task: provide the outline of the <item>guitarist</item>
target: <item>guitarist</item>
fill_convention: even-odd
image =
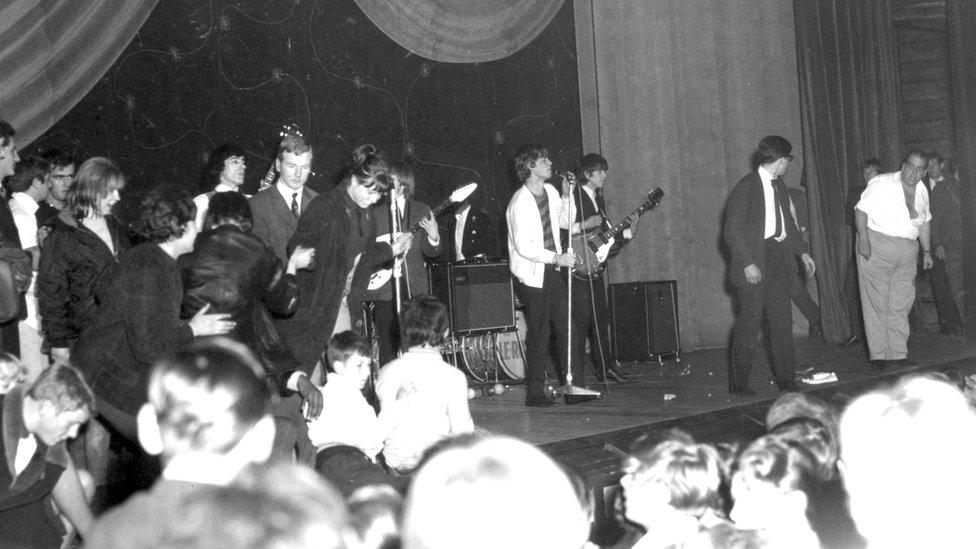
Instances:
[[[576,280],[572,286],[573,340],[575,356],[584,356],[587,335],[591,338],[592,363],[596,379],[603,381],[625,382],[629,380],[613,368],[609,346],[609,309],[607,303],[605,282],[601,271],[598,275]],[[576,209],[576,222],[588,233],[610,229],[602,192],[609,167],[606,159],[599,154],[591,153],[580,158],[576,174],[583,183],[574,194]],[[629,218],[629,227],[621,231],[622,239],[616,239],[610,248],[609,256],[615,255],[625,243],[632,238],[637,224],[638,214],[634,213]],[[568,231],[562,230],[562,238],[568,242]]]
[[[439,257],[443,250],[437,223],[431,214],[431,206],[413,199],[415,191],[415,178],[411,168],[401,163],[390,163],[390,175],[396,179],[398,190],[397,199],[401,231],[405,231],[418,223],[426,233],[420,246],[412,246],[406,254],[402,267],[401,294],[404,302],[412,296],[430,293],[424,261]],[[379,338],[379,358],[382,365],[396,358],[399,345],[399,328],[394,289],[394,276],[390,277],[381,287],[376,288],[371,284],[365,299],[373,302],[374,326]],[[373,209],[377,235],[390,243],[391,226],[391,212],[389,198],[376,204]],[[393,268],[393,260],[383,263],[375,273],[382,271],[386,274]]]

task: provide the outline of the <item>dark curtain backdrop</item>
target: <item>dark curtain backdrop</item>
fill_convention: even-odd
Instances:
[[[859,298],[844,295],[844,274],[853,257],[851,231],[846,205],[847,190],[861,181],[861,163],[868,157],[878,157],[889,172],[898,169],[902,153],[899,84],[895,37],[888,0],[816,0],[795,0],[794,5],[797,23],[796,30],[805,167],[804,175],[810,216],[812,253],[818,264],[817,278],[825,338],[832,342],[842,342],[852,333],[847,316],[847,300]]]
[[[677,279],[681,343],[686,349],[727,345],[733,318],[731,296],[726,284],[727,263],[720,234],[726,197],[737,181],[750,170],[749,158],[763,135],[780,134],[793,142],[798,156],[785,180],[795,186],[799,182],[802,154],[793,7],[781,0],[647,0],[628,2],[576,0],[581,100],[586,152],[602,152],[610,164],[605,193],[613,221],[625,216],[653,187],[660,187],[667,193],[660,205],[642,217],[634,240],[610,263],[610,282]]]
[[[976,234],[976,3],[969,0],[948,0],[947,7],[952,105],[952,115],[955,128],[956,156],[953,160],[960,170],[963,199],[963,234],[970,237],[964,239],[965,247],[964,251],[968,316],[973,319],[974,301],[972,296],[976,295],[976,238],[971,237]]]
[[[112,65],[130,42],[154,8],[158,0],[82,0],[3,0],[0,4],[0,116],[17,128],[19,146],[29,144],[51,127],[84,97]]]
[[[473,199],[498,221],[514,187],[509,170],[514,149],[532,141],[546,145],[556,162],[567,167],[581,154],[573,9],[566,2],[537,36],[516,52],[495,62],[443,63],[421,57],[395,43],[366,17],[354,0],[263,0],[257,3],[228,0],[161,0],[131,43],[86,96],[36,143],[34,148],[57,146],[82,157],[105,155],[118,161],[130,182],[123,192],[123,215],[129,217],[141,193],[160,182],[172,182],[192,192],[199,191],[199,175],[212,149],[225,142],[235,142],[248,152],[246,191],[253,192],[271,163],[282,123],[297,123],[315,147],[311,187],[326,190],[354,147],[369,141],[395,159],[407,161],[417,174],[419,200],[440,202],[453,187],[470,180],[482,184]]]

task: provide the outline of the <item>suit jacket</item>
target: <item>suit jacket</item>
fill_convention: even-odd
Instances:
[[[758,171],[754,171],[741,178],[729,195],[726,206],[726,216],[723,231],[723,237],[731,253],[731,261],[729,271],[730,282],[736,286],[747,285],[744,272],[745,267],[753,264],[766,271],[764,254],[765,206],[762,182]],[[779,187],[779,207],[783,213],[786,236],[784,243],[792,254],[799,256],[804,252],[803,244],[790,211],[787,191],[782,181],[777,179],[772,184]]]
[[[483,210],[471,206],[466,217],[462,238],[461,251],[467,261],[481,255],[488,257],[500,257],[501,253],[498,245],[497,232],[489,215]],[[451,261],[457,260],[457,246],[455,240],[456,219],[455,212],[448,216],[441,232],[443,241],[447,244],[445,257]]]
[[[442,234],[437,246],[432,245],[427,236],[427,232],[422,229],[416,233],[412,246],[406,255],[406,269],[405,278],[409,286],[409,295],[413,296],[430,293],[429,283],[424,262],[424,258],[432,259],[440,256],[445,246]],[[406,231],[428,215],[431,209],[427,204],[407,198],[402,214],[401,229]],[[375,220],[377,237],[390,234],[390,208],[388,200],[383,200],[373,208],[373,216]],[[366,300],[393,300],[393,286],[392,280],[377,290],[367,291]],[[391,269],[393,265],[393,260],[379,265],[376,269]],[[404,298],[408,293],[404,292]]]
[[[253,217],[253,225],[252,234],[260,238],[275,254],[286,265],[288,260],[287,246],[298,225],[298,220],[291,211],[290,206],[281,195],[276,186],[272,185],[254,195],[249,201]],[[311,202],[318,194],[305,186],[303,190],[300,205],[300,213],[304,214]]]

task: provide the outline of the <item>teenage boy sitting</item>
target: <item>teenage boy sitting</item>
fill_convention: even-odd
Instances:
[[[389,428],[383,452],[387,467],[399,473],[408,473],[414,469],[427,448],[444,438],[472,432],[474,427],[469,408],[467,380],[462,372],[441,359],[440,349],[449,328],[446,306],[433,296],[422,295],[407,301],[401,314],[401,345],[407,350],[401,357],[384,366],[380,372],[376,390],[380,403],[380,421]]]
[[[319,416],[308,421],[309,438],[317,450],[316,467],[320,474],[337,486],[346,498],[359,487],[371,484],[393,484],[393,480],[377,462],[378,455],[382,450],[387,431],[381,426],[374,410],[367,402],[362,393],[370,374],[370,353],[365,340],[355,332],[345,331],[333,335],[327,346],[327,382],[321,389],[323,397],[323,409]]]

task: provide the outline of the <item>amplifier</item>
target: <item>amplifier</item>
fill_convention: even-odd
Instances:
[[[511,330],[515,328],[514,294],[512,277],[507,262],[474,262],[438,263],[428,264],[428,270],[431,293],[445,303],[450,311],[451,329],[455,336],[478,332]]]
[[[610,284],[611,305],[613,313],[613,339],[616,359],[620,361],[636,361],[657,360],[660,364],[666,356],[680,359],[680,346],[676,289],[676,281],[651,281]]]

